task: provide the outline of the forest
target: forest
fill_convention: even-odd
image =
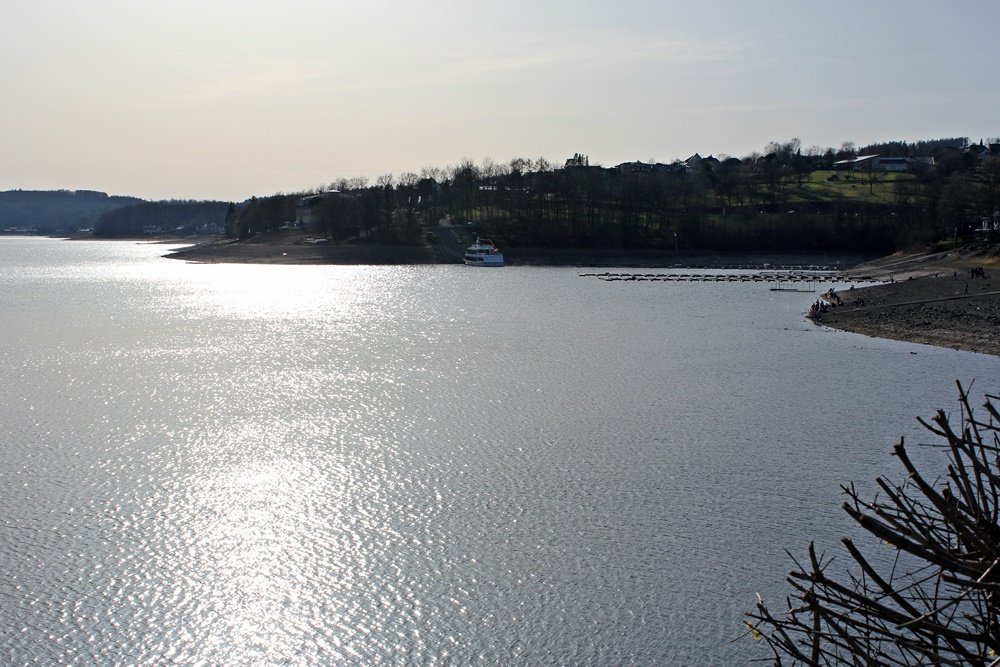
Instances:
[[[99,237],[112,237],[133,236],[168,233],[172,235],[192,235],[200,233],[216,233],[222,230],[222,226],[229,208],[226,202],[200,201],[166,201],[164,202],[140,202],[107,212],[96,222],[93,233]]]
[[[0,192],[0,231],[13,230],[43,234],[74,232],[93,228],[99,218],[107,212],[143,201],[134,197],[110,196],[103,192],[81,190],[77,191],[66,190],[48,191],[14,190]]]
[[[302,202],[308,198],[314,230],[333,240],[414,243],[433,238],[433,228],[443,222],[487,236],[504,246],[694,250],[841,251],[883,253],[904,248],[968,241],[984,223],[995,224],[1000,208],[1000,141],[972,143],[963,137],[912,142],[896,141],[858,147],[847,141],[838,149],[802,148],[799,139],[769,143],[763,150],[741,158],[696,156],[672,163],[632,162],[608,168],[593,164],[579,152],[557,167],[545,159],[514,158],[507,162],[465,160],[446,168],[424,168],[420,173],[384,174],[372,182],[365,178],[344,178],[306,192],[255,198],[233,207],[227,218],[227,236],[243,239],[301,222]],[[907,159],[905,171],[891,171],[849,162],[870,155]]]

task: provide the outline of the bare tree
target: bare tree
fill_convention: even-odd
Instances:
[[[510,174],[520,176],[530,171],[532,166],[532,162],[530,159],[520,158],[511,158],[509,165]]]
[[[406,188],[411,188],[415,186],[420,179],[419,175],[413,172],[405,172],[400,175],[398,181],[399,186]]]
[[[796,563],[787,580],[794,591],[783,612],[774,612],[761,600],[749,617],[750,634],[769,643],[777,666],[787,657],[793,665],[1000,665],[1000,523],[1000,414],[994,402],[1000,397],[986,395],[985,416],[973,411],[967,391],[959,383],[960,425],[955,429],[943,410],[930,421],[918,421],[942,441],[949,462],[941,479],[924,475],[911,459],[902,439],[893,450],[908,475],[900,485],[883,478],[875,480],[882,494],[869,502],[862,499],[853,485],[843,486],[847,499],[842,508],[868,533],[896,550],[896,559],[881,568],[849,538],[841,540],[856,570],[839,577],[830,574],[832,559],[817,554],[813,544],[808,548],[808,560]]]
[[[437,182],[442,181],[446,174],[444,170],[439,167],[429,166],[421,167],[420,176],[423,179],[431,179]]]
[[[857,156],[857,148],[855,142],[851,141],[843,141],[836,155],[837,159],[849,159]]]

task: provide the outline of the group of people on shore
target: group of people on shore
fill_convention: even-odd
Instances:
[[[816,300],[811,306],[807,314],[807,318],[815,320],[819,319],[821,315],[826,314],[829,310],[829,305],[824,301],[820,300]]]
[[[840,307],[845,305],[844,301],[838,293],[831,287],[829,290],[821,295],[821,298],[816,300],[811,306],[807,314],[808,319],[818,320],[824,314],[828,313],[830,309]],[[864,299],[856,298],[850,303],[854,308],[865,306]],[[854,286],[851,286],[850,290],[854,290]]]
[[[827,292],[823,293],[820,299],[816,300],[810,308],[807,317],[814,320],[818,319],[824,314],[828,313],[831,307],[838,307],[844,305],[842,298],[836,292],[832,287]]]

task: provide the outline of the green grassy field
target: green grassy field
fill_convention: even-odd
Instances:
[[[827,201],[837,199],[848,199],[861,202],[880,203],[890,203],[896,200],[896,183],[901,180],[913,179],[911,175],[899,173],[888,173],[874,172],[870,175],[866,172],[851,173],[826,170],[819,170],[809,174],[801,189],[793,187],[791,200],[804,202]]]

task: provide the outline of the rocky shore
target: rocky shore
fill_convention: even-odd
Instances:
[[[995,255],[977,254],[966,256],[955,253],[950,255],[900,256],[858,267],[856,271],[867,271],[891,282],[873,286],[823,295],[828,307],[814,319],[818,324],[871,336],[921,343],[1000,356],[1000,262]]]

